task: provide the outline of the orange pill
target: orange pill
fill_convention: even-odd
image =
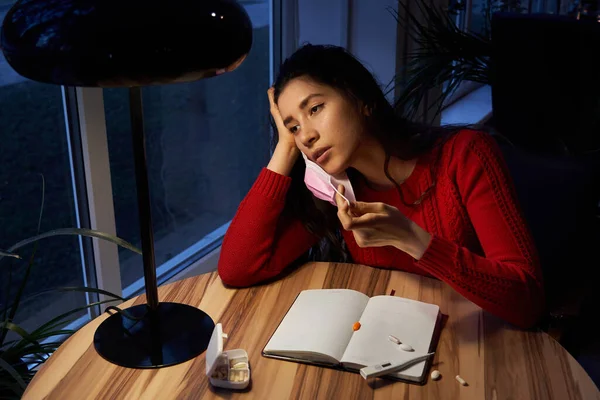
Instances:
[[[361,327],[361,326],[360,322],[355,322],[353,325],[353,331],[358,331]]]

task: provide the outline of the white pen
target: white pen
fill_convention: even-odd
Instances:
[[[362,368],[360,371],[361,376],[365,379],[385,375],[405,369],[414,364],[425,360],[435,353],[433,352],[423,355],[415,357],[406,361],[396,362],[386,362],[379,364]]]

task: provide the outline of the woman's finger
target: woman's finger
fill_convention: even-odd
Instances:
[[[345,188],[342,184],[338,185],[338,192],[336,192],[335,197],[336,204],[338,208],[338,211],[342,210],[346,213],[348,213],[348,204],[344,198],[339,194],[341,193],[342,195],[345,194]]]
[[[371,213],[378,214],[385,213],[386,209],[386,204],[378,202],[354,202],[350,208],[353,215],[358,216]]]
[[[335,195],[336,204],[338,208],[337,214],[342,226],[346,230],[351,230],[351,224],[352,218],[350,214],[349,215],[349,210],[348,205],[342,196],[338,192]],[[343,194],[344,190],[343,184],[338,186],[338,191]]]
[[[349,227],[353,230],[373,227],[376,224],[380,221],[381,215],[379,214],[367,213],[369,214],[364,214],[360,216],[354,217],[350,217],[349,221]]]

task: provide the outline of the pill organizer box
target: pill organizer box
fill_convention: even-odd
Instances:
[[[212,386],[230,389],[244,389],[249,385],[250,379],[250,371],[247,351],[242,349],[238,349],[223,351],[223,340],[227,335],[223,333],[221,323],[217,323],[213,331],[206,353],[206,373]]]

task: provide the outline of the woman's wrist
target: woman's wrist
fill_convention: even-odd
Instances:
[[[267,169],[285,176],[289,176],[294,165],[299,155],[299,149],[295,145],[291,146],[286,144],[278,143],[267,167]]]
[[[417,224],[411,221],[410,225],[409,234],[406,240],[398,241],[395,247],[403,251],[411,256],[416,260],[420,260],[430,244],[432,237],[431,235]]]

